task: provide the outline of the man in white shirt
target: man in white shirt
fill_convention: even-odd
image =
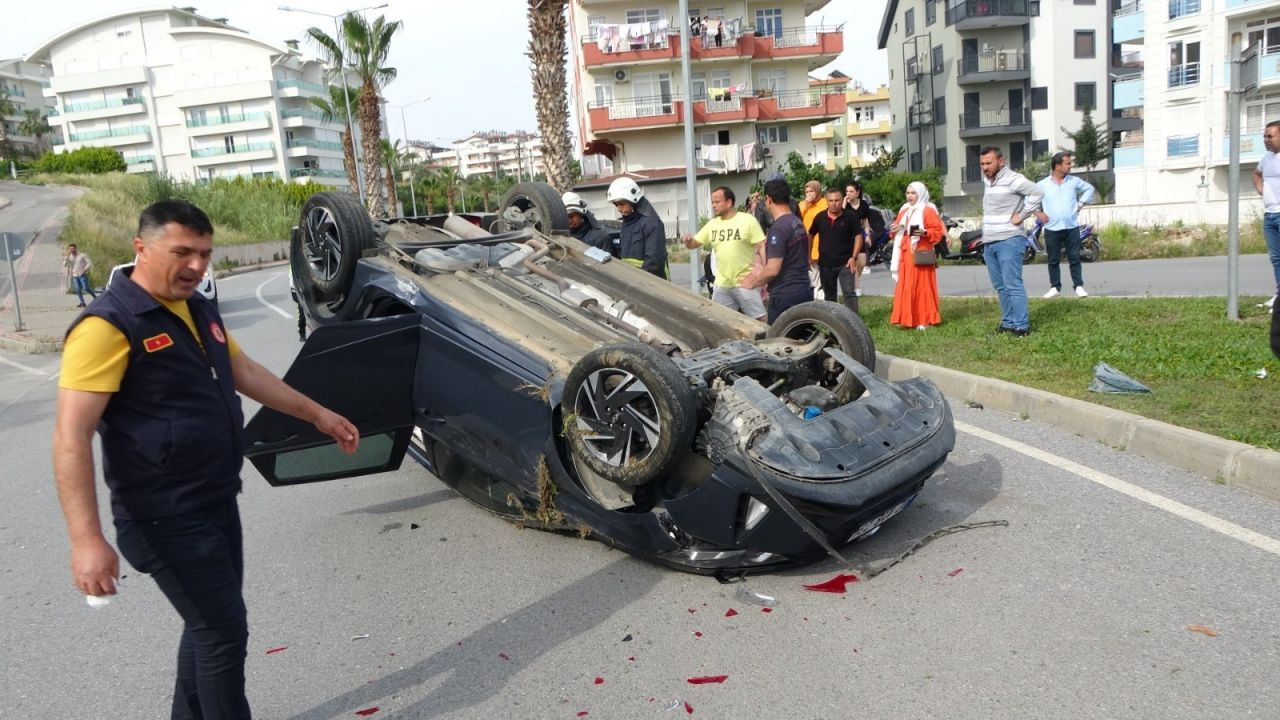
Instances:
[[[1254,188],[1263,197],[1264,207],[1263,232],[1275,278],[1276,292],[1267,304],[1274,311],[1274,305],[1280,292],[1280,153],[1280,121],[1272,121],[1265,126],[1263,133],[1264,143],[1266,151],[1256,167],[1253,177]]]

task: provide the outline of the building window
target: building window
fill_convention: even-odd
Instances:
[[[776,68],[762,71],[756,76],[755,85],[757,90],[767,90],[776,93],[780,93],[786,91],[786,77],[787,73],[785,69]]]
[[[625,11],[626,24],[635,24],[647,22],[658,22],[662,17],[662,8],[647,8],[645,9],[633,9]]]
[[[783,34],[783,20],[781,8],[761,8],[755,10],[755,28],[758,35],[767,37],[771,36],[776,39],[780,39]]]
[[[904,21],[905,35],[908,37],[914,36],[915,32],[915,20],[914,9],[907,9],[904,15]]]
[[[914,56],[907,60],[905,68],[906,75],[905,79],[907,83],[913,83],[917,80],[919,73],[917,58]]]
[[[939,97],[934,99],[933,104],[933,120],[936,125],[940,125],[945,124],[946,119],[945,102],[945,97]]]
[[[1096,5],[1096,0],[1074,0],[1074,5]]]
[[[844,147],[843,142],[839,140],[834,140],[832,146],[832,154],[834,158],[839,158],[843,157],[843,151]]]
[[[1167,138],[1167,154],[1169,158],[1178,157],[1197,156],[1199,152],[1199,135],[1184,135],[1182,136],[1173,136]]]
[[[934,24],[936,20],[936,0],[926,0],[925,7],[926,26],[930,26]]]
[[[692,93],[692,99],[695,101],[705,100],[707,96],[707,86],[704,72],[692,72],[690,76],[690,85]]]
[[[1047,109],[1048,103],[1048,91],[1047,87],[1032,87],[1030,94],[1030,104],[1032,110],[1042,110]]]
[[[1170,60],[1168,84],[1168,88],[1190,87],[1198,84],[1200,73],[1200,42],[1179,42],[1170,43]]]
[[[1247,23],[1247,38],[1246,47],[1256,44],[1261,44],[1261,53],[1266,54],[1280,53],[1280,17],[1272,17],[1261,20],[1257,20]]]
[[[1201,0],[1170,0],[1169,5],[1169,19],[1171,20],[1199,13],[1201,9]]]
[[[851,112],[852,122],[861,124],[864,123],[875,123],[875,106],[855,106]]]
[[[771,126],[763,126],[758,128],[760,142],[766,144],[784,144],[788,142],[788,125],[773,125]]]
[[[942,45],[937,45],[931,49],[931,64],[932,74],[936,75],[942,73],[944,69],[944,53]]]
[[[947,152],[946,148],[939,148],[935,150],[935,166],[940,169],[944,173],[946,173],[948,168],[947,163]]]
[[[922,156],[920,152],[915,152],[910,154],[909,159],[909,168],[910,172],[919,172],[923,170],[922,161]]]
[[[1037,140],[1033,139],[1032,146],[1032,160],[1041,158],[1049,154],[1049,140]]]
[[[1096,57],[1096,42],[1095,31],[1091,30],[1075,30],[1074,57],[1078,59],[1092,58]]]
[[[1096,98],[1096,83],[1075,83],[1075,109],[1078,111],[1090,110],[1091,111],[1097,109]]]

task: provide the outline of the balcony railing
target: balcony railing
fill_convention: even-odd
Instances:
[[[1003,50],[997,52],[963,56],[961,60],[959,74],[963,75],[976,73],[1014,71],[1027,70],[1026,53],[1019,51]]]
[[[1113,53],[1112,60],[1112,65],[1116,67],[1135,68],[1140,68],[1144,67],[1143,53],[1140,51],[1133,51],[1121,53]]]
[[[257,113],[245,113],[230,115],[222,115],[202,117],[192,117],[187,120],[187,127],[208,127],[235,123],[270,120],[271,114],[267,112],[259,112]]]
[[[123,158],[126,163],[132,165],[137,164],[154,163],[154,155],[137,155],[139,156],[125,157]]]
[[[1113,13],[1113,17],[1117,17],[1142,12],[1145,4],[1144,0],[1132,0],[1128,2],[1122,2],[1116,6]]]
[[[722,95],[718,100],[713,92],[712,96],[705,98],[705,108],[707,113],[736,112],[740,112],[742,108],[742,100],[741,96],[732,96],[725,99]]]
[[[1168,16],[1170,20],[1179,18],[1199,13],[1201,9],[1201,0],[1169,0],[1168,11]]]
[[[26,97],[25,92],[20,86],[10,86],[6,87],[0,87],[0,95],[6,95],[9,97]]]
[[[996,17],[1001,16],[1030,16],[1029,0],[968,0],[946,8],[945,24],[950,25],[967,19]]]
[[[47,117],[54,117],[59,116],[59,111],[55,108],[49,108],[47,111]]]
[[[819,33],[825,33],[840,32],[844,26],[840,26],[825,26],[784,28],[781,33],[772,35],[775,48],[802,47],[820,44]]]
[[[278,80],[274,83],[278,89],[283,89],[296,88],[310,91],[318,93],[325,93],[326,89],[323,85],[298,79],[288,79],[284,80]]]
[[[1171,66],[1168,75],[1168,88],[1190,87],[1198,84],[1200,77],[1200,62]]]
[[[822,97],[824,93],[810,90],[776,92],[771,95],[777,100],[777,105],[780,110],[819,107],[823,105]]]
[[[322,111],[305,108],[284,109],[280,114],[282,118],[305,118],[322,121],[325,121],[325,115]]]
[[[329,141],[325,141],[313,139],[303,139],[295,138],[287,141],[287,148],[312,148],[330,150],[339,152],[343,151],[343,147],[341,143]]]
[[[343,178],[347,177],[346,171],[342,170],[311,168],[299,168],[288,171],[291,178],[304,177],[322,177]]]
[[[151,130],[146,126],[129,126],[129,127],[103,131],[98,131],[78,133],[72,133],[69,139],[73,142],[83,142],[101,139],[117,137],[125,137],[135,135],[149,135]]]
[[[117,99],[94,102],[65,104],[63,106],[63,113],[85,112],[115,107],[119,107],[144,103],[142,97],[127,97]]]
[[[979,110],[975,112],[968,112],[960,114],[960,129],[964,130],[1030,124],[1031,120],[1031,110],[1027,108],[1015,108],[1013,109]]]
[[[193,158],[200,158],[211,157],[229,154],[258,152],[263,151],[275,151],[275,142],[264,142],[262,143],[249,143],[244,145],[228,147],[226,146],[198,149],[192,150],[191,154]]]
[[[682,99],[675,96],[651,96],[622,100],[616,100],[606,103],[589,103],[588,108],[607,107],[609,119],[626,119],[670,115],[675,112],[676,104]]]
[[[1191,136],[1175,136],[1167,138],[1167,156],[1171,158],[1176,157],[1181,157],[1194,156],[1199,154],[1199,135]]]

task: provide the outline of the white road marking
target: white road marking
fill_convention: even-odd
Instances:
[[[266,300],[263,295],[262,291],[265,286],[283,275],[281,273],[275,273],[259,285],[255,290],[255,294],[260,303],[287,319],[295,319],[295,314],[284,310]]]
[[[961,422],[955,422],[957,430],[991,442],[1063,470],[1182,518],[1275,555],[1280,555],[1280,541],[1209,514],[1101,472],[1031,446]]]
[[[29,373],[39,376],[43,378],[48,377],[48,373],[44,371],[1,357],[0,358],[0,363],[4,364]]]

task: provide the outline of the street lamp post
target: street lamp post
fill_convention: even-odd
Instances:
[[[360,138],[358,129],[352,117],[349,93],[347,71],[346,67],[338,67],[339,57],[334,56],[335,71],[341,70],[341,76],[344,98],[344,107],[348,127],[351,131],[352,139],[354,160],[356,165],[355,172],[357,185],[356,189],[357,197],[364,203],[363,180],[363,174],[360,162]],[[333,19],[335,30],[334,41],[341,44],[342,36],[339,19],[348,14],[387,7],[388,3],[365,7],[338,14],[332,14],[284,5],[277,6],[279,10],[287,12],[295,12],[327,17]]]
[[[409,137],[407,131],[407,124],[405,116],[405,109],[413,105],[428,101],[432,98],[426,97],[404,105],[392,106],[399,108],[402,119],[402,127],[404,134],[405,147],[408,148],[409,142]],[[416,202],[416,193],[414,187],[414,178],[412,172],[409,185],[410,187],[413,216],[417,217],[418,213]]]

